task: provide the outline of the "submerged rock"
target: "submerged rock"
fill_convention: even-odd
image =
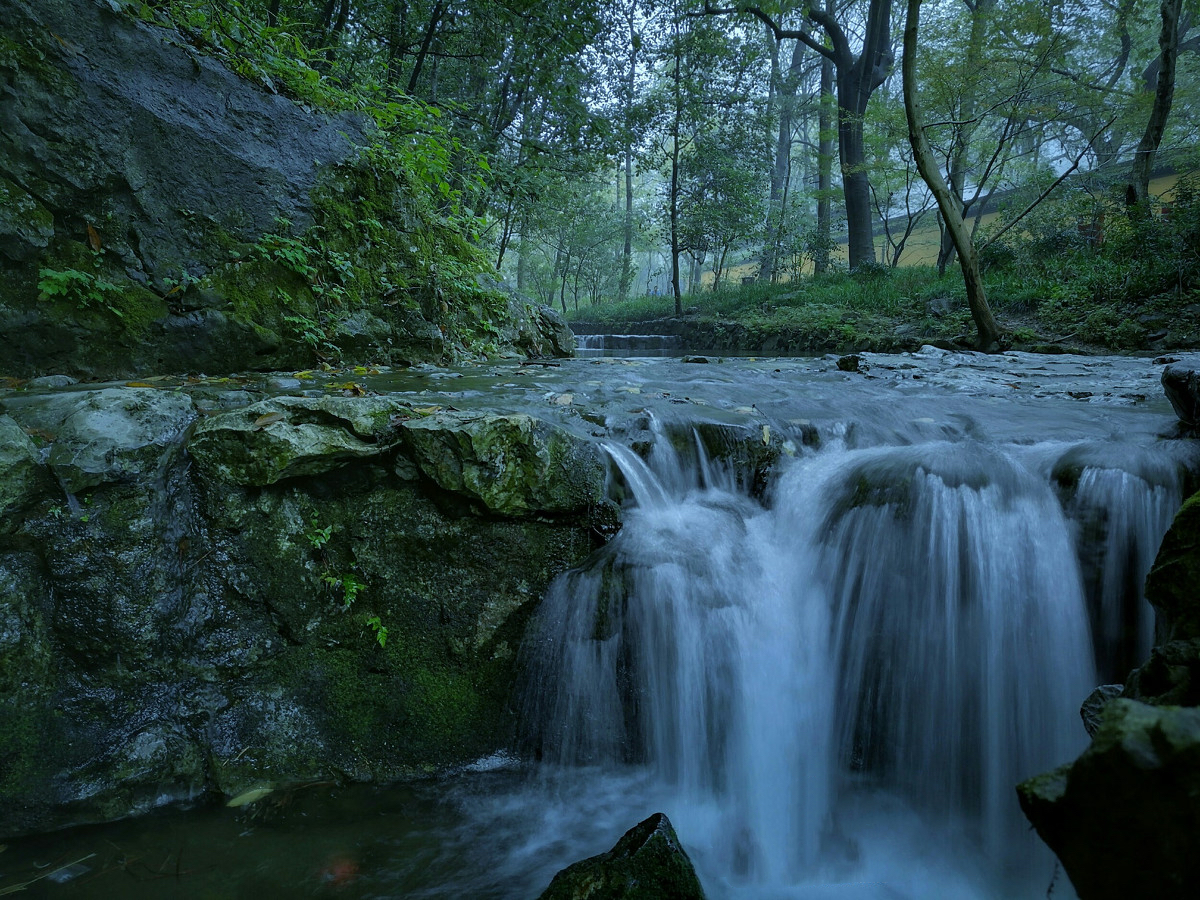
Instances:
[[[1135,897],[1177,900],[1194,897],[1200,878],[1200,854],[1196,854],[1196,838],[1200,831],[1200,709],[1154,706],[1127,699],[1115,699],[1104,712],[1090,748],[1072,764],[1020,784],[1018,792],[1023,811],[1062,862],[1082,900],[1128,900]]]
[[[538,900],[702,900],[705,896],[690,859],[684,851],[668,818],[663,813],[656,813],[629,830],[610,851],[573,864],[557,874]]]

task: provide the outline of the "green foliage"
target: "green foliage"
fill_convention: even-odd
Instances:
[[[322,581],[333,590],[340,593],[344,611],[348,610],[357,599],[359,594],[367,585],[361,581],[352,573],[336,573],[326,572],[322,577]]]
[[[114,304],[121,291],[119,286],[95,274],[71,268],[57,270],[42,267],[39,271],[38,287],[40,300],[62,298],[74,303],[78,308],[86,310],[103,309],[120,318],[124,318],[124,313]]]
[[[387,627],[382,624],[378,615],[368,615],[365,621],[366,625],[370,627],[374,632],[378,643],[381,648],[385,648],[387,643],[388,631]]]
[[[305,533],[305,538],[313,549],[320,551],[324,550],[330,539],[334,528],[332,524],[322,528],[318,526],[318,520],[315,515],[311,521],[311,528]]]

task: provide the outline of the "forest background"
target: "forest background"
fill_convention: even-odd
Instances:
[[[614,322],[683,315],[736,322],[761,331],[806,328],[836,344],[898,333],[998,346],[1156,350],[1200,341],[1200,208],[1195,177],[1200,116],[1200,29],[1195,0],[949,0],[717,3],[692,0],[171,0],[121,4],[133,14],[172,26],[246,77],[318,109],[359,111],[375,122],[375,136],[454,228],[461,230],[513,287],[578,319]],[[978,302],[998,312],[990,334],[980,322]]]

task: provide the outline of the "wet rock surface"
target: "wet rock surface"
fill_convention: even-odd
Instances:
[[[361,231],[361,219],[371,218],[386,235],[424,231],[433,261],[452,254],[466,272],[486,268],[466,250],[464,238],[435,216],[414,217],[420,185],[382,178],[360,155],[373,138],[364,115],[324,113],[232,72],[198,34],[153,25],[154,5],[120,4],[106,0],[3,0],[0,4],[0,375],[25,377],[66,373],[87,378],[303,367],[330,355],[364,362],[443,362],[473,351],[538,357],[570,354],[573,340],[561,317],[492,281],[460,293],[382,301],[378,284],[435,282],[418,259],[398,259],[411,243],[406,237],[378,249]],[[311,265],[326,252],[338,252],[360,287],[338,310],[318,309],[314,297],[322,278]],[[280,260],[280,240],[293,256]]]
[[[1186,426],[1193,427],[1200,425],[1200,356],[1189,355],[1182,358],[1176,359],[1166,365],[1162,375],[1162,383],[1167,396],[1180,419]]]
[[[595,447],[529,415],[422,415],[404,400],[371,395],[274,396],[253,402],[246,391],[196,386],[196,393],[166,386],[8,392],[0,401],[0,495],[5,507],[0,553],[0,832],[8,835],[124,816],[206,793],[233,795],[260,784],[293,784],[307,780],[388,780],[434,771],[496,750],[507,743],[514,723],[509,701],[522,625],[553,576],[590,554],[597,541],[588,510],[603,505],[604,472]],[[456,439],[481,421],[487,441]],[[419,441],[408,443],[403,424],[419,422]]]
[[[1082,900],[1111,900],[1139,896],[1170,898],[1192,897],[1200,880],[1200,858],[1195,855],[1195,837],[1200,831],[1200,604],[1195,589],[1200,553],[1196,532],[1200,518],[1200,494],[1184,503],[1163,541],[1146,584],[1146,596],[1158,612],[1162,642],[1152,650],[1150,658],[1130,674],[1123,687],[1104,685],[1093,692],[1080,711],[1093,743],[1075,762],[1021,783],[1017,791],[1024,813],[1062,862]]]
[[[703,900],[705,895],[693,867],[668,818],[663,813],[656,813],[629,830],[610,851],[576,863],[558,873],[539,900]]]
[[[1019,790],[1020,804],[1043,838],[1059,856],[1082,900],[1125,900],[1132,897],[1153,897],[1171,900],[1193,897],[1200,880],[1200,859],[1195,852],[1195,837],[1200,831],[1200,708],[1157,707],[1118,697],[1104,711],[1090,748],[1073,764],[1022,783]]]
[[[1168,420],[1167,402],[1129,399],[1159,371],[1136,360],[1097,360],[1090,374],[1094,397],[1082,402],[1069,395],[1090,373],[1078,360],[1043,360],[1036,391],[1009,387],[1019,361],[934,353],[871,358],[869,374],[839,372],[834,360],[716,361],[708,365],[607,360],[216,377],[151,379],[140,384],[77,385],[64,378],[0,392],[0,734],[0,831],[12,834],[125,816],[176,800],[314,780],[391,780],[459,764],[507,745],[515,726],[510,702],[524,626],[554,576],[580,563],[619,528],[621,486],[603,464],[603,441],[702,455],[724,467],[729,480],[770,495],[770,472],[784,460],[827,441],[867,447],[882,434],[928,438],[1024,440],[1010,414],[1013,401],[1047,407],[1044,417],[1023,413],[1024,426],[1070,444],[1095,437],[1098,414],[1136,447],[1150,443]],[[1187,657],[1164,652],[1161,665],[1143,676],[1189,692]]]

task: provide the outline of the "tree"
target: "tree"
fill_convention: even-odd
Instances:
[[[837,97],[838,143],[846,211],[850,269],[876,260],[873,237],[874,218],[872,210],[863,133],[864,116],[871,96],[890,74],[894,61],[890,35],[892,0],[870,0],[864,25],[861,52],[853,53],[849,34],[830,9],[812,4],[805,7],[804,17],[824,31],[829,44],[819,41],[806,29],[785,28],[760,5],[741,3],[731,7],[717,7],[707,0],[702,11],[707,15],[749,14],[760,20],[773,34],[776,40],[797,39],[832,62]]]
[[[1145,131],[1135,154],[1127,196],[1127,202],[1130,206],[1143,207],[1148,203],[1149,184],[1155,158],[1165,130],[1174,95],[1176,64],[1179,47],[1179,28],[1182,0],[1162,0],[1160,10],[1162,24],[1159,40],[1160,52],[1153,105]]]
[[[978,346],[984,350],[994,350],[1000,346],[1002,333],[988,304],[973,239],[967,228],[954,196],[943,177],[925,133],[917,95],[916,74],[916,54],[921,0],[908,0],[903,42],[902,81],[909,136],[918,170],[935,198],[958,254],[966,288],[969,307],[978,332]]]

